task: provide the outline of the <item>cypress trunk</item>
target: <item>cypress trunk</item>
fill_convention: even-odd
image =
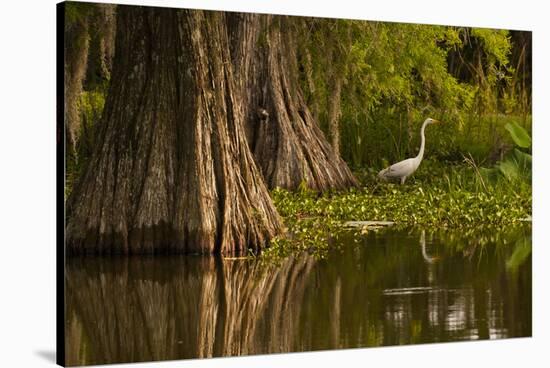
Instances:
[[[231,34],[232,57],[237,77],[241,82],[239,86],[244,92],[247,136],[257,164],[261,169],[269,188],[281,187],[288,189],[296,189],[302,183],[315,190],[342,189],[358,185],[347,165],[331,147],[318,126],[306,104],[299,83],[295,36],[292,29],[294,19],[282,16],[247,14],[232,14],[229,19],[229,27]]]
[[[225,15],[220,12],[191,11],[156,8],[118,6],[117,13],[116,49],[111,83],[99,129],[96,149],[85,172],[68,200],[66,242],[69,253],[152,253],[163,252],[239,254],[251,249],[258,250],[283,228],[247,144],[244,128],[243,107],[235,83],[230,59]]]

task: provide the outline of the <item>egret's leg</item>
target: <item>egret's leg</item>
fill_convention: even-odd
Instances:
[[[401,177],[401,185],[403,185],[404,184],[407,177],[406,176],[402,176],[404,177]]]

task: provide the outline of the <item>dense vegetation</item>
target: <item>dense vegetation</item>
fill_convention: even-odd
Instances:
[[[300,84],[308,107],[333,148],[351,167],[360,183],[360,187],[342,191],[311,191],[305,182],[295,191],[272,189],[272,199],[290,234],[274,238],[269,253],[282,255],[292,251],[311,249],[325,249],[342,229],[342,222],[350,220],[391,220],[402,226],[419,225],[442,228],[471,228],[477,226],[508,226],[529,218],[531,213],[531,151],[530,142],[531,120],[531,98],[530,69],[531,35],[527,32],[424,25],[304,18],[287,18],[288,31],[295,35],[297,51],[295,56]],[[79,122],[67,122],[69,137],[66,193],[70,194],[74,183],[84,172],[96,143],[111,76],[110,69],[114,37],[104,25],[113,21],[113,9],[70,3],[67,7],[66,32],[76,40],[67,57],[79,58],[81,69],[74,86],[76,101],[69,117]],[[428,129],[426,158],[412,180],[403,186],[377,182],[375,174],[387,164],[415,155],[418,149],[420,124],[428,116],[442,120],[444,124]],[[262,34],[257,42],[266,42]]]
[[[511,143],[503,127],[512,120],[530,130],[530,83],[528,83],[530,70],[530,40],[525,32],[407,24],[317,19],[313,19],[305,24],[309,31],[304,38],[304,81],[310,102],[321,126],[330,136],[338,128],[342,157],[355,168],[368,167],[381,168],[387,161],[392,162],[416,154],[419,143],[419,130],[421,122],[428,116],[440,119],[447,124],[429,132],[428,145],[431,157],[439,160],[461,162],[464,155],[471,154],[475,160],[493,162],[500,159]]]
[[[271,258],[277,258],[294,252],[308,250],[322,257],[332,244],[337,243],[340,236],[350,232],[342,226],[348,221],[394,221],[397,227],[419,226],[430,229],[446,229],[483,234],[489,231],[512,227],[531,220],[532,197],[531,186],[531,155],[521,150],[530,147],[530,136],[518,125],[507,125],[511,138],[517,147],[492,168],[477,167],[472,158],[465,158],[465,164],[444,163],[432,160],[424,160],[422,169],[417,172],[414,181],[407,186],[378,183],[373,170],[358,172],[363,185],[361,189],[340,193],[326,193],[320,195],[304,187],[294,193],[279,189],[272,193],[278,211],[284,218],[291,238],[276,238],[268,252]],[[365,226],[354,230],[360,235],[370,230]]]
[[[274,246],[266,252],[271,255],[287,255],[292,252],[306,250],[321,255],[343,234],[347,234],[350,230],[343,227],[345,221],[394,221],[397,227],[419,226],[430,229],[445,229],[463,231],[473,231],[477,229],[482,232],[498,230],[530,221],[532,200],[530,185],[521,179],[508,180],[503,177],[483,184],[483,177],[478,177],[474,168],[461,165],[443,165],[433,162],[424,162],[424,168],[431,174],[437,173],[436,177],[419,174],[414,182],[405,186],[394,184],[379,185],[371,182],[374,178],[365,179],[367,183],[363,188],[346,192],[318,194],[306,189],[294,193],[279,189],[272,192],[277,209],[284,219],[291,237],[276,238],[273,242]],[[361,234],[371,230],[367,228],[355,229]]]

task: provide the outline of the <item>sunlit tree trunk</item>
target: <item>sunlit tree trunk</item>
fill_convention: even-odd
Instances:
[[[229,52],[225,14],[218,12],[189,11],[169,9],[119,6],[117,10],[117,37],[112,79],[99,129],[96,147],[86,171],[74,189],[68,203],[67,246],[69,253],[145,253],[168,252],[233,254],[260,248],[281,231],[281,223],[248,147],[243,126],[244,120],[239,90],[235,85]]]

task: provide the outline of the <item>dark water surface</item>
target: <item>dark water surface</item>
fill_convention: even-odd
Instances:
[[[531,249],[530,226],[500,231],[442,232],[432,233],[416,230],[371,233],[355,241],[351,239],[323,259],[307,254],[284,260],[280,264],[267,266],[261,261],[187,256],[150,258],[68,258],[66,279],[67,293],[66,303],[67,363],[71,365],[110,363],[301,351],[531,336]]]

